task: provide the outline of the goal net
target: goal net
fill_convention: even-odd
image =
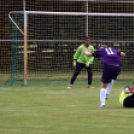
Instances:
[[[134,80],[132,75],[134,71],[133,47],[134,41],[134,16],[133,11],[124,13],[120,9],[114,13],[107,13],[108,7],[113,6],[114,4],[102,6],[103,9],[105,6],[105,11],[100,10],[89,14],[90,7],[91,5],[95,8],[100,7],[95,3],[88,4],[88,14],[85,13],[86,4],[82,2],[77,2],[77,3],[73,1],[69,2],[57,2],[59,7],[54,6],[54,1],[52,6],[52,4],[48,2],[44,2],[40,3],[40,7],[36,2],[29,6],[31,4],[29,0],[27,3],[27,29],[27,64],[27,77],[28,83],[32,82],[34,84],[52,84],[57,83],[64,84],[68,84],[74,71],[72,64],[73,60],[73,56],[77,49],[83,42],[84,36],[89,35],[91,39],[91,43],[94,47],[96,51],[101,44],[106,44],[118,50],[124,51],[127,55],[123,61],[122,71],[118,78],[118,79],[123,81],[128,80]],[[21,12],[15,12],[10,14],[12,19],[19,28],[19,29],[12,22],[12,34],[11,69],[11,75],[7,81],[6,84],[10,83],[12,85],[19,83],[23,84],[24,72],[24,37],[20,30],[21,29],[24,33],[24,14]],[[100,80],[101,75],[103,66],[99,59],[95,59],[93,65],[93,81]],[[87,74],[84,68],[81,73],[78,77],[76,81],[87,82]],[[125,3],[122,7],[126,7]],[[131,7],[131,5],[128,6]]]

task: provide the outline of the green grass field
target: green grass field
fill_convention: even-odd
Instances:
[[[98,105],[100,104],[99,95],[100,86],[100,82],[93,82],[93,86],[95,86],[95,89],[88,89],[86,82],[78,82],[76,81],[72,89],[67,89],[68,84],[68,80],[66,83],[58,85],[54,84],[50,84],[43,86],[34,86],[30,85],[17,87],[0,88],[0,134],[129,134],[134,134],[134,109],[123,108],[119,103],[118,99],[121,91],[124,87],[131,84],[131,82],[115,82],[111,92],[110,97],[106,102],[106,108],[99,108]]]

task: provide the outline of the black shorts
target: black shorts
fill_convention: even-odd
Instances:
[[[121,68],[120,70],[120,66],[119,66],[105,65],[104,68],[101,81],[104,83],[109,83],[113,80],[112,79],[116,80],[118,75],[119,75]]]
[[[134,92],[133,94],[124,99],[123,106],[126,107],[134,107]]]

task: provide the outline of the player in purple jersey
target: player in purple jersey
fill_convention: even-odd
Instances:
[[[101,105],[100,103],[99,107],[105,107],[105,101],[106,93],[106,89],[108,85],[108,84],[112,82],[112,80],[116,80],[121,70],[120,66],[122,66],[122,60],[120,59],[123,59],[125,55],[125,53],[120,51],[118,51],[110,47],[107,47],[107,45],[102,45],[99,50],[93,53],[89,53],[87,50],[87,48],[84,48],[83,50],[88,57],[92,56],[100,58],[100,59],[104,65],[104,68],[101,81],[102,81],[100,92],[100,99]]]

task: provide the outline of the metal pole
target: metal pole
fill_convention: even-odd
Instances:
[[[38,11],[24,11],[28,14],[39,14],[54,15],[58,15],[65,16],[63,15],[70,16],[109,16],[124,17],[134,17],[134,13],[87,13],[83,12],[85,13],[81,12],[48,12],[44,11],[46,12]],[[14,13],[17,11],[12,12],[14,11],[10,12],[10,13]]]
[[[86,17],[86,36],[88,36],[88,14]],[[86,1],[86,13],[88,13],[88,1]]]
[[[23,0],[23,4],[24,14],[24,81],[23,79],[24,85],[27,85],[27,14],[25,10],[25,0]]]

